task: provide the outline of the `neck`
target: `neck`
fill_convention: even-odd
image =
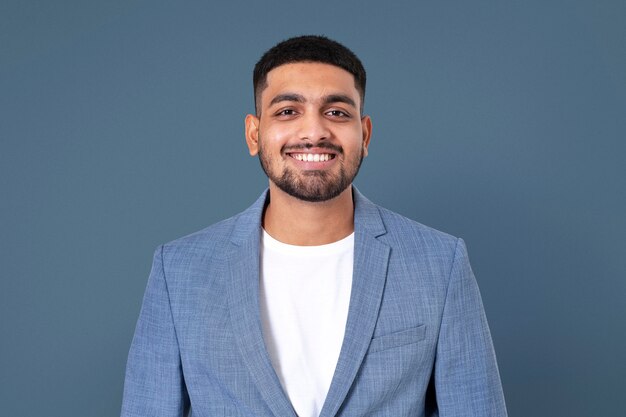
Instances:
[[[327,244],[343,239],[354,231],[354,208],[352,194],[352,187],[349,187],[338,196],[325,202],[308,202],[300,200],[285,193],[270,181],[270,201],[265,211],[263,219],[263,227],[272,237],[284,243],[302,246],[311,246]]]

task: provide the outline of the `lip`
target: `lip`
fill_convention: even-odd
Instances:
[[[326,169],[334,165],[337,161],[337,152],[324,148],[312,148],[310,149],[299,149],[290,151],[285,153],[288,159],[297,166],[305,170],[321,170]],[[295,154],[310,155],[329,155],[329,159],[326,161],[312,161],[296,159]]]

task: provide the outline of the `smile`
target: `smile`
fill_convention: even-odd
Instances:
[[[335,158],[335,154],[323,153],[291,153],[288,155],[299,161],[312,162],[323,162],[328,161]]]

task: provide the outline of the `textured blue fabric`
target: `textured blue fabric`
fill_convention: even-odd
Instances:
[[[320,417],[343,416],[438,416],[443,417],[476,416],[502,417],[507,415],[491,338],[476,281],[471,270],[463,241],[415,222],[373,204],[354,189],[355,213],[355,244],[353,284],[344,340],[332,383]],[[123,417],[296,416],[273,369],[263,341],[259,309],[259,248],[262,212],[267,196],[267,190],[247,211],[195,233],[157,248],[128,360],[122,409]]]

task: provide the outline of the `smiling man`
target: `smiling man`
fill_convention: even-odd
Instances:
[[[245,212],[157,249],[128,359],[122,416],[290,416],[294,417],[369,416],[507,416],[491,339],[476,281],[472,273],[463,241],[405,218],[370,202],[352,186],[369,146],[372,129],[371,117],[363,115],[366,75],[360,60],[344,46],[320,35],[291,38],[268,50],[256,65],[253,74],[256,114],[246,116],[245,138],[251,155],[258,156],[270,186]]]

